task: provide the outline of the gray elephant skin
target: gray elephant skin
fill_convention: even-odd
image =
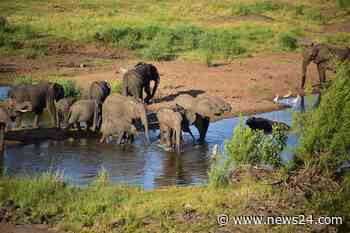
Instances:
[[[189,124],[195,126],[199,132],[200,136],[199,141],[204,143],[205,138],[209,125],[210,120],[221,116],[231,111],[232,109],[231,105],[222,99],[218,97],[210,96],[204,96],[194,97],[187,94],[183,94],[175,98],[175,103],[180,106],[187,110],[186,114],[186,118],[189,120]]]
[[[111,88],[108,82],[104,81],[93,81],[95,82],[91,83],[89,90],[89,95],[88,93],[89,99],[94,99],[98,100],[103,103],[107,97],[108,96],[109,96],[111,92]]]
[[[179,111],[176,109],[163,108],[158,111],[156,115],[159,123],[160,135],[160,144],[166,144],[167,146],[174,147],[179,154],[181,148],[182,131],[187,132],[192,136],[193,140],[195,140],[193,135],[189,127],[189,122],[186,118],[185,111]]]
[[[44,109],[47,108],[50,116],[51,122],[54,127],[57,125],[56,112],[55,105],[55,101],[58,101],[64,97],[64,90],[62,86],[58,84],[54,83],[41,83],[37,85],[20,85],[11,90],[9,94],[9,98],[11,101],[12,108],[16,109],[18,104],[22,104],[24,102],[31,102],[32,110],[35,114],[34,122],[33,123],[33,127],[36,128],[39,126],[39,119]],[[22,124],[21,114],[17,116],[16,123],[19,128]]]
[[[335,71],[335,68],[331,65],[331,60],[333,57],[337,58],[341,61],[346,61],[346,60],[350,61],[350,48],[346,47],[341,47],[332,45],[324,44],[311,43],[311,44],[306,46],[303,51],[302,73],[301,88],[305,87],[307,68],[310,63],[313,62],[317,65],[318,75],[319,75],[320,85],[326,81],[326,70],[330,70]]]
[[[146,141],[149,143],[148,130],[148,121],[145,106],[140,102],[131,97],[128,97],[117,94],[113,94],[108,96],[105,101],[102,108],[102,126],[106,121],[106,123],[111,120],[120,121],[121,123],[116,125],[117,128],[119,125],[123,125],[125,121],[129,124],[136,124],[140,120],[144,128]],[[106,134],[109,132],[103,132],[103,127],[101,127],[101,132]],[[118,128],[112,131],[120,131]]]
[[[92,126],[93,131],[97,131],[100,128],[101,118],[102,103],[100,101],[96,100],[79,100],[73,104],[70,108],[69,114],[68,119],[69,117],[68,124],[68,128],[75,124],[77,125],[78,129],[80,129],[80,122],[85,122],[87,126],[87,130],[88,129]]]
[[[11,122],[15,120],[21,113],[25,113],[26,112],[31,111],[31,104],[28,102],[24,102],[21,104],[16,105],[16,108],[13,108],[10,99],[8,99],[1,103],[0,108],[0,153],[2,153],[4,149],[4,135],[8,128]]]
[[[142,62],[137,64],[134,68],[129,70],[123,75],[123,80],[122,93],[125,97],[129,95],[146,103],[148,103],[153,98],[160,83],[160,79],[158,71],[156,67],[152,64],[142,63]],[[152,91],[150,85],[151,81],[155,82]],[[143,100],[143,89],[146,93],[146,96]]]
[[[76,100],[76,98],[74,97],[66,97],[56,102],[56,115],[57,123],[56,127],[59,128],[67,128],[68,126],[68,121],[70,108]]]
[[[107,142],[107,138],[112,135],[117,134],[118,135],[117,140],[117,144],[122,144],[123,140],[124,139],[126,143],[131,144],[133,141],[135,136],[139,136],[136,128],[133,124],[128,121],[124,120],[117,120],[109,118],[104,120],[103,120],[101,128],[102,136],[101,140],[100,138],[100,143],[102,143]]]

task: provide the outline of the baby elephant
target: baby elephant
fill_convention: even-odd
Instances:
[[[190,133],[193,139],[194,139],[194,137],[189,127],[189,124],[186,124],[186,119],[184,113],[182,113],[173,109],[163,108],[164,109],[160,109],[157,113],[157,116],[159,124],[160,132],[160,143],[162,144],[166,143],[167,146],[174,147],[179,154],[180,150],[180,147],[182,135],[182,130],[183,130]]]
[[[85,122],[87,126],[87,130],[88,129],[92,126],[93,126],[93,131],[95,131],[100,128],[101,116],[102,104],[100,101],[96,100],[80,100],[76,102],[70,107],[69,115],[68,126],[68,127],[72,126],[75,123],[79,130],[80,128],[80,122]]]
[[[68,116],[70,108],[76,100],[74,97],[68,97],[60,100],[55,104],[56,106],[56,115],[57,123],[56,127],[59,128],[64,128],[64,129],[68,127]]]
[[[138,137],[138,133],[136,128],[133,124],[126,120],[117,120],[108,118],[103,121],[101,127],[102,137],[100,141],[100,143],[106,142],[108,137],[114,134],[117,134],[118,136],[117,140],[117,144],[121,144],[123,140],[124,139],[126,143],[130,144],[133,142],[135,134]]]

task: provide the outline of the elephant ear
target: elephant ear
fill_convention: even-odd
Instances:
[[[194,104],[195,100],[196,99],[192,96],[187,94],[182,94],[184,95],[180,95],[175,98],[175,103],[180,106],[187,110],[193,109],[192,108]]]

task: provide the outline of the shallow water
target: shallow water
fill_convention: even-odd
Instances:
[[[212,147],[216,144],[220,145],[220,149],[223,150],[224,139],[231,139],[233,129],[239,122],[239,118],[229,118],[210,124],[206,140],[207,144],[193,146],[191,138],[188,134],[184,134],[185,144],[181,155],[165,151],[157,145],[158,130],[150,133],[151,145],[145,147],[142,136],[132,145],[99,144],[97,139],[87,139],[56,141],[45,141],[37,144],[17,145],[7,145],[4,156],[3,167],[4,174],[12,176],[21,174],[32,175],[47,171],[58,171],[63,172],[65,181],[76,185],[85,186],[95,179],[102,167],[108,171],[110,181],[114,183],[124,183],[141,186],[147,189],[172,185],[203,184],[207,179],[207,174],[211,163],[209,154]],[[278,111],[270,112],[256,115],[263,117],[284,122],[291,125],[292,109],[285,109]],[[297,144],[297,138],[294,134],[288,138],[288,144],[291,148]],[[6,97],[7,89],[0,86],[0,98]],[[287,150],[282,157],[287,160],[292,157],[292,153]],[[191,128],[197,139],[198,134],[195,128]],[[301,108],[299,103],[296,110]]]

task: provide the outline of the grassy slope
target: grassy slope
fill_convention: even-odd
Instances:
[[[107,185],[105,177],[101,178],[94,184],[87,188],[82,189],[66,186],[55,176],[49,175],[44,175],[34,179],[1,179],[0,184],[0,203],[10,199],[20,206],[17,223],[39,223],[44,216],[49,219],[50,224],[62,230],[70,230],[74,232],[205,232],[222,230],[232,232],[285,232],[311,232],[312,226],[281,225],[272,227],[267,225],[237,225],[231,224],[221,228],[216,221],[216,216],[223,213],[231,216],[252,215],[278,216],[282,215],[289,216],[301,214],[319,216],[325,213],[317,210],[312,203],[308,203],[304,197],[293,192],[286,192],[267,184],[266,180],[257,181],[248,176],[239,183],[219,190],[208,189],[207,187],[191,187],[183,188],[171,187],[167,189],[148,191],[137,188]],[[24,217],[19,212],[31,208],[30,214]],[[16,222],[15,218],[11,219]]]
[[[104,0],[106,1],[88,0],[74,2],[65,0],[47,1],[23,0],[9,1],[5,0],[0,2],[0,9],[1,15],[6,16],[10,23],[19,27],[28,27],[37,34],[25,42],[27,47],[37,50],[55,41],[64,39],[69,41],[86,42],[95,42],[94,38],[96,32],[103,33],[113,28],[119,28],[124,26],[137,27],[144,27],[150,25],[165,27],[175,27],[179,25],[193,25],[206,31],[215,29],[222,30],[238,31],[238,40],[248,53],[282,50],[287,49],[280,46],[281,34],[291,32],[293,37],[302,36],[324,40],[328,36],[334,37],[334,34],[321,33],[325,24],[346,20],[350,16],[344,16],[344,12],[335,6],[334,1],[311,1],[302,0],[296,1],[272,1],[278,5],[265,4],[255,5],[255,1],[233,1],[222,1],[202,0],[193,2],[188,0],[172,1],[165,0],[159,1],[154,0],[148,1]],[[273,22],[261,20],[241,20],[237,17],[253,16],[257,14],[261,14],[274,18]],[[180,57],[197,58],[201,53],[197,51],[189,50],[180,52]],[[342,41],[332,40],[339,43],[350,42],[346,34]],[[0,52],[9,52],[3,48]]]

